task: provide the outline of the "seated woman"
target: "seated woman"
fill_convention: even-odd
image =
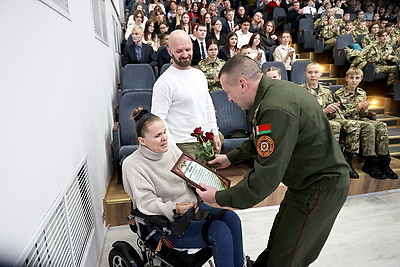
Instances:
[[[261,41],[261,45],[264,50],[266,54],[266,58],[268,59],[269,58],[269,54],[271,47],[278,44],[278,38],[275,34],[275,25],[274,21],[269,21],[264,25],[263,29],[263,33],[260,33]]]
[[[280,45],[275,49],[273,53],[273,57],[275,62],[281,62],[284,64],[288,74],[288,77],[290,77],[290,73],[292,66],[292,65],[295,61],[295,49],[291,46],[292,38],[290,33],[288,32],[283,32],[280,36]]]
[[[237,34],[234,32],[230,32],[227,37],[227,40],[224,46],[219,49],[218,58],[222,59],[222,60],[226,61],[230,58],[237,54],[239,51],[238,47],[237,46],[237,39],[238,41]]]
[[[182,153],[180,149],[173,143],[169,143],[166,133],[166,127],[161,119],[139,107],[134,110],[132,114],[136,122],[136,129],[139,145],[138,149],[124,160],[122,168],[124,189],[133,201],[133,205],[146,215],[162,215],[173,221],[174,209],[180,214],[184,214],[187,210],[193,208],[209,211],[212,216],[221,210],[197,201],[196,196],[185,181],[170,171]],[[231,266],[242,267],[244,263],[242,233],[240,219],[234,211],[228,211],[212,222],[208,230],[208,238],[211,243],[215,265],[219,267],[226,267]],[[173,243],[174,248],[201,248],[208,247],[202,237],[202,227],[206,221],[196,221],[192,220],[182,235],[171,234],[166,238]]]
[[[200,61],[198,65],[200,69],[205,75],[207,79],[209,92],[211,92],[222,89],[218,76],[220,70],[225,63],[225,61],[221,59],[217,58],[219,48],[218,47],[218,42],[214,39],[209,39],[206,43],[207,54],[208,56],[207,58]]]
[[[217,41],[219,47],[220,46],[224,46],[226,42],[226,37],[225,33],[222,32],[222,21],[219,19],[215,19],[212,23],[212,28],[211,33],[210,33],[206,36],[206,40],[213,39]]]
[[[265,53],[263,49],[261,47],[261,38],[259,33],[253,33],[252,37],[250,38],[249,45],[251,48],[252,49],[251,56],[259,65],[261,68],[266,61]]]

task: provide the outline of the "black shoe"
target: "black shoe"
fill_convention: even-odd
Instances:
[[[393,179],[398,179],[398,175],[388,166],[381,168],[381,171],[388,177],[386,178]]]
[[[350,170],[349,174],[350,178],[355,179],[359,179],[359,175],[352,166],[350,166]]]
[[[365,163],[362,168],[362,171],[366,173],[373,178],[378,179],[382,179],[382,180],[387,178],[386,174],[379,169],[378,166],[365,166]]]

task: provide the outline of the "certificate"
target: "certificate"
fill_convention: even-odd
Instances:
[[[192,185],[204,191],[204,189],[198,184],[202,183],[214,187],[218,190],[224,190],[230,187],[230,180],[218,174],[212,170],[189,156],[183,153],[170,171],[174,173],[182,178],[187,182]]]

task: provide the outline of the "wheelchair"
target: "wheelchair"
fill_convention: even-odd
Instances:
[[[108,256],[109,267],[146,267],[157,266],[180,267],[202,267],[207,261],[210,267],[215,267],[211,259],[212,255],[212,251],[211,247],[202,248],[194,254],[189,254],[185,251],[178,250],[170,248],[165,245],[161,245],[161,249],[157,250],[159,243],[154,237],[155,233],[159,236],[167,235],[171,233],[169,220],[165,216],[153,215],[149,216],[142,213],[137,209],[133,209],[127,219],[129,221],[134,219],[134,223],[129,224],[130,228],[138,237],[137,242],[141,256],[127,241],[118,241],[114,242]]]

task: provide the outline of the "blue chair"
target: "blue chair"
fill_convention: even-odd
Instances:
[[[304,34],[306,30],[309,31],[313,32],[313,24],[314,22],[312,18],[304,18],[299,20],[299,30],[297,33],[297,43],[302,44],[304,43]]]
[[[276,67],[280,69],[281,73],[281,79],[284,80],[288,80],[287,73],[286,69],[283,63],[281,62],[274,62],[270,61],[272,62],[265,62],[262,66],[262,71],[265,72],[265,70],[269,67]]]
[[[145,88],[152,88],[155,82],[156,78],[153,69],[150,64],[127,64],[122,68],[121,73],[122,90],[128,89]]]
[[[290,81],[300,85],[304,84],[306,82],[305,71],[308,64],[312,62],[308,60],[302,60],[300,61],[296,61],[293,63],[290,75]]]
[[[121,168],[122,163],[125,158],[136,150],[138,146],[136,133],[135,132],[135,121],[131,117],[133,109],[141,105],[144,109],[151,110],[152,92],[144,91],[133,91],[122,95],[119,106],[119,121],[114,123],[113,132],[114,160],[118,163],[118,180],[120,184],[122,180],[121,172]]]
[[[274,61],[274,59],[273,54],[275,50],[277,47],[277,45],[273,45],[273,47],[272,45],[269,51],[269,56],[267,60],[268,61]]]
[[[160,73],[159,75],[161,76],[165,71],[166,70],[171,66],[171,63],[168,63],[164,64],[161,66]]]
[[[354,42],[353,36],[349,34],[339,34],[337,40],[336,47],[333,53],[334,60],[334,64],[337,65],[345,65],[346,61],[347,61],[346,56],[347,53],[345,49],[346,47]]]
[[[216,113],[217,123],[219,130],[225,137],[222,147],[221,152],[226,153],[241,145],[240,144],[244,141],[248,139],[249,133],[249,123],[246,118],[246,114],[245,111],[235,104],[229,101],[226,93],[222,90],[218,90],[211,93],[211,96],[215,107]],[[243,133],[243,136],[239,137],[230,136],[235,132]]]

